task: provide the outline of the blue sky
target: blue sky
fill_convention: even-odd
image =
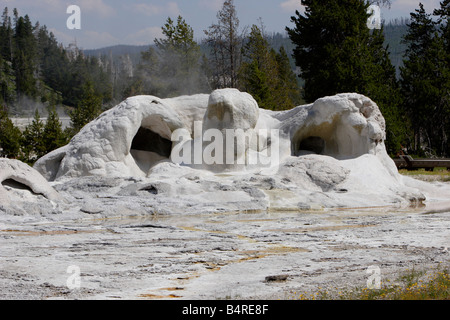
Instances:
[[[203,37],[203,30],[216,21],[216,14],[223,4],[223,0],[133,0],[129,1],[111,0],[0,0],[0,8],[8,7],[11,13],[13,8],[17,8],[20,15],[28,14],[33,22],[39,21],[41,25],[46,25],[55,35],[59,41],[66,45],[76,40],[79,47],[86,49],[99,48],[112,45],[121,44],[143,45],[152,43],[154,39],[161,36],[161,27],[169,16],[175,19],[179,14],[193,27],[197,41]],[[299,0],[235,0],[238,16],[241,22],[241,26],[250,26],[258,23],[258,19],[262,18],[267,31],[284,32],[285,26],[291,26],[290,17],[295,14],[296,9],[303,10]],[[418,7],[420,0],[393,0],[391,9],[382,9],[382,16],[387,20],[397,17],[409,17],[409,13]],[[81,10],[81,30],[69,30],[66,25],[69,16],[66,12],[69,5],[78,5]],[[439,0],[421,0],[428,12],[439,6]]]

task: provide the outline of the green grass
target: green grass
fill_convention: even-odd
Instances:
[[[380,289],[356,288],[348,290],[324,290],[319,288],[317,292],[313,294],[301,294],[293,293],[293,299],[306,300],[450,300],[450,278],[448,270],[431,272],[428,276],[426,271],[418,271],[414,270],[407,270],[394,281],[387,280],[383,282]]]
[[[423,178],[423,180],[430,180],[428,179],[436,180],[444,182],[449,182],[450,180],[450,171],[445,168],[434,168],[434,170],[432,171],[426,171],[425,169],[421,169],[409,171],[405,169],[403,169],[399,170],[399,173],[403,175],[410,176],[414,178]]]

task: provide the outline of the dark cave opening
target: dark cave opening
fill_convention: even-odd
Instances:
[[[18,190],[25,190],[35,195],[37,195],[30,187],[13,179],[7,179],[1,182],[1,184],[5,187]]]
[[[301,141],[299,145],[299,150],[309,151],[313,152],[317,154],[323,154],[326,144],[324,139],[320,137],[316,136],[309,136]]]
[[[169,140],[162,137],[158,134],[149,129],[142,127],[140,127],[132,142],[131,149],[132,150],[151,152],[155,153],[163,157],[169,158],[171,154],[172,146],[172,141]]]

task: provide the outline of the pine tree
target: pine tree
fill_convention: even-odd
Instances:
[[[379,30],[374,30],[372,33],[370,43],[372,62],[367,65],[372,67],[370,74],[370,79],[365,87],[361,89],[361,92],[375,100],[386,121],[386,139],[385,144],[388,152],[394,155],[402,150],[407,143],[411,134],[411,129],[410,120],[405,111],[399,83],[396,76],[396,69],[392,64],[389,55],[388,47],[384,46],[384,26]]]
[[[296,64],[302,70],[300,75],[305,81],[305,98],[307,102],[312,102],[321,97],[342,92],[346,92],[363,87],[368,78],[365,72],[368,56],[368,45],[370,34],[367,24],[368,16],[367,12],[368,4],[359,0],[346,0],[342,1],[334,0],[329,1],[319,0],[307,0],[302,2],[306,5],[306,11],[304,16],[297,11],[297,17],[291,17],[295,25],[294,29],[287,28],[288,34],[295,45],[294,54]]]
[[[16,73],[16,87],[18,95],[24,95],[31,98],[36,98],[38,94],[37,92],[36,81],[34,74],[36,69],[36,40],[33,33],[34,29],[27,14],[25,17],[16,17],[16,22],[14,30],[13,66]]]
[[[15,71],[12,63],[13,57],[12,52],[13,34],[13,30],[11,22],[11,19],[8,14],[8,8],[6,7],[3,12],[2,17],[2,23],[0,26],[0,103],[2,102],[6,105],[10,105],[14,104],[17,95],[16,88],[16,82]]]
[[[148,50],[141,52],[141,60],[137,67],[136,74],[130,84],[124,89],[123,94],[124,97],[128,97],[132,96],[145,94],[154,95],[158,96],[158,93],[162,91],[163,89],[158,79],[159,65],[159,59],[156,52],[155,48],[151,46]]]
[[[276,110],[281,110],[290,109],[297,105],[300,101],[300,90],[295,75],[292,71],[288,56],[283,46],[278,54],[273,48],[271,48],[267,39],[260,27],[253,25],[248,38],[242,50],[243,60],[239,73],[239,89],[250,93],[258,103],[261,108]]]
[[[45,147],[45,154],[50,153],[50,152],[59,148],[67,144],[67,137],[62,127],[62,123],[61,123],[57,112],[55,106],[49,107],[47,120],[43,132],[43,143]]]
[[[280,103],[287,109],[290,109],[303,103],[301,96],[301,91],[298,83],[296,74],[293,71],[289,59],[288,55],[284,47],[282,45],[279,51],[276,55],[276,59],[278,68],[278,82],[277,91],[279,96],[279,100],[284,102]]]
[[[186,72],[195,67],[199,60],[200,56],[200,48],[194,39],[194,32],[191,26],[190,27],[181,16],[178,16],[176,26],[172,19],[168,18],[165,25],[162,27],[162,31],[164,38],[155,39],[155,44],[163,56],[167,55],[171,55],[181,59],[181,68]],[[169,70],[172,72],[175,70]]]
[[[207,38],[206,41],[211,50],[211,60],[213,73],[212,84],[212,88],[237,88],[238,84],[238,73],[241,61],[240,52],[245,32],[239,29],[240,22],[237,16],[236,8],[234,4],[234,0],[225,0],[222,8],[217,14],[217,23],[213,24],[204,32]]]
[[[175,22],[169,17],[162,28],[163,37],[154,39],[155,45],[141,53],[141,60],[136,70],[136,75],[131,79],[123,91],[123,95],[127,97],[138,94],[149,94],[161,97],[169,97],[183,95],[189,95],[199,93],[205,93],[210,91],[205,70],[203,66],[203,62],[200,47],[194,39],[194,32],[191,26],[179,15]]]
[[[53,33],[49,33],[46,27],[44,26],[39,29],[37,38],[38,46],[38,61],[39,78],[44,84],[47,90],[57,94],[61,103],[65,100],[64,98],[70,88],[68,88],[66,75],[69,73],[69,60],[65,52],[58,43]],[[49,100],[46,96],[40,99],[45,102]],[[41,91],[42,96],[47,91]]]
[[[401,83],[402,93],[405,98],[405,107],[411,119],[415,135],[414,148],[415,153],[422,153],[424,148],[423,143],[429,148],[428,152],[435,152],[440,155],[445,154],[448,144],[448,111],[450,80],[449,74],[448,53],[445,48],[444,38],[439,36],[437,26],[430,14],[426,12],[421,2],[415,12],[411,14],[411,22],[408,26],[408,32],[403,39],[408,45],[403,66],[401,70]]]
[[[23,133],[22,145],[22,149],[24,154],[24,161],[31,164],[46,154],[46,147],[44,143],[44,124],[41,119],[38,109],[36,109],[34,117],[32,123],[26,127]]]
[[[446,146],[443,146],[443,155],[450,156],[450,85],[450,0],[445,0],[440,3],[440,8],[434,11],[434,15],[438,17],[438,22],[440,25],[440,35],[442,39],[444,47],[445,61],[446,61],[445,65],[442,69],[442,76],[443,94],[442,99],[443,111],[443,115],[442,120],[445,120],[444,127],[444,131],[443,140],[446,140]]]
[[[83,86],[83,91],[79,105],[70,114],[72,125],[72,131],[71,135],[74,135],[80,131],[85,125],[93,120],[101,114],[102,110],[102,101],[101,97],[96,94],[92,82],[88,82]]]
[[[16,127],[8,116],[8,114],[0,104],[0,143],[1,155],[10,158],[18,158],[20,155],[20,146],[21,134],[20,130]]]
[[[395,70],[389,59],[388,48],[384,46],[384,38],[382,30],[371,31],[367,26],[369,2],[361,0],[305,0],[301,2],[307,7],[304,16],[297,11],[297,17],[291,17],[295,27],[286,29],[291,39],[296,46],[294,53],[296,64],[300,69],[300,77],[305,80],[304,97],[307,102],[312,102],[321,97],[346,92],[355,92],[366,95],[379,104],[381,111],[386,115],[396,115],[400,113],[399,106],[400,100],[397,82],[395,76]],[[399,126],[404,126],[398,117],[392,116],[386,117],[389,136],[388,149],[389,153],[395,153],[400,146],[404,137]]]
[[[0,103],[2,102],[6,105],[13,105],[16,100],[16,90],[15,73],[11,62],[4,60],[0,54]]]
[[[162,28],[163,38],[155,39],[154,41],[157,48],[157,52],[159,62],[158,79],[166,90],[159,95],[161,96],[191,94],[197,93],[205,91],[206,83],[201,68],[201,57],[200,46],[194,41],[194,32],[191,26],[180,16],[178,16],[176,23],[170,18],[167,19],[166,23]]]
[[[275,99],[274,91],[278,84],[278,68],[275,55],[270,49],[268,41],[264,37],[259,27],[255,25],[253,25],[247,41],[242,51],[244,60],[240,68],[239,75],[239,86],[242,91],[246,91],[252,95],[258,103],[261,108],[270,109],[278,109],[277,102]]]
[[[13,31],[11,22],[11,18],[9,16],[7,7],[5,7],[2,16],[2,24],[0,27],[0,40],[1,38],[0,47],[0,54],[3,58],[4,60],[12,62],[12,49],[13,35]]]
[[[95,94],[101,96],[103,104],[112,100],[113,96],[113,86],[109,75],[100,66],[100,62],[98,58],[94,56],[84,58],[85,62],[87,74],[83,84],[84,86],[87,82],[91,82],[93,85]]]
[[[440,3],[440,8],[434,10],[433,14],[438,17],[438,22],[440,25],[441,36],[442,36],[446,47],[446,51],[450,54],[450,0],[445,0],[441,2]]]

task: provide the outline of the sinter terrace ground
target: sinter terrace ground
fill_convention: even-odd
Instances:
[[[356,287],[365,288],[370,275],[367,271],[369,267],[379,267],[382,285],[396,281],[406,270],[435,271],[448,269],[450,265],[448,248],[450,241],[450,203],[432,203],[425,207],[397,208],[387,207],[291,212],[270,212],[226,213],[202,215],[133,217],[125,216],[106,219],[95,219],[42,222],[24,219],[21,224],[11,223],[6,219],[0,224],[0,299],[7,299],[281,299],[296,299],[313,296],[318,292],[346,292]],[[73,282],[79,270],[79,282]]]

